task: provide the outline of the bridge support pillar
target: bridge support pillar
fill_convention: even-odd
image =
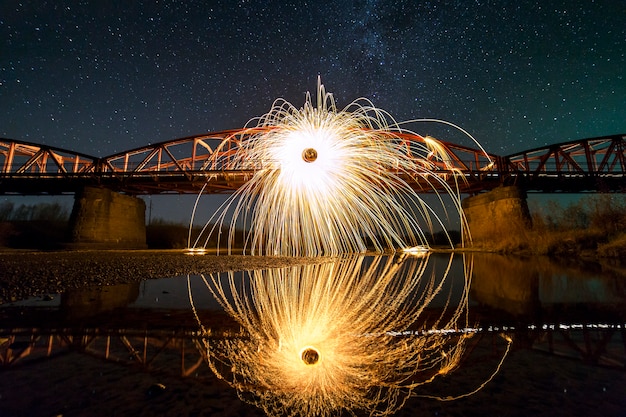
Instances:
[[[76,194],[72,213],[70,218],[69,233],[70,247],[78,248],[110,249],[114,248],[127,249],[146,248],[145,202],[138,198],[117,193],[104,188],[86,187]]]
[[[501,248],[509,244],[523,240],[525,232],[530,228],[532,224],[526,199],[526,192],[515,186],[497,187],[489,192],[466,198],[462,202],[462,208],[467,219],[473,244],[478,247],[491,248]]]

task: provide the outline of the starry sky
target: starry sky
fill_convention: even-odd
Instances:
[[[268,112],[275,98],[283,98],[300,108],[308,91],[315,92],[318,76],[341,108],[362,96],[400,121],[422,118],[444,119],[467,129],[489,152],[502,155],[569,140],[626,132],[626,2],[622,0],[486,1],[398,1],[394,0],[342,1],[68,1],[25,1],[5,0],[0,3],[0,136],[65,148],[95,156],[103,156],[152,143],[203,133],[241,127],[250,119]],[[418,133],[471,146],[462,135],[429,123],[410,126]]]
[[[283,98],[299,107],[304,103],[305,93],[316,89],[318,75],[341,107],[363,96],[401,121],[419,118],[445,119],[466,128],[490,152],[503,155],[567,140],[626,132],[626,2],[621,0],[507,1],[405,1],[385,0],[328,2],[312,1],[4,1],[0,6],[0,136],[62,147],[100,157],[143,145],[211,131],[242,127],[249,119],[268,112],[275,98]],[[440,139],[455,141],[454,133],[438,132],[437,127],[424,124],[413,128],[419,133],[437,135]]]

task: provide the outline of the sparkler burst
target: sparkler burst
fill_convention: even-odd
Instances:
[[[244,252],[261,255],[313,256],[365,252],[368,248],[378,252],[411,246],[427,245],[426,235],[436,224],[446,231],[445,223],[415,190],[414,184],[417,179],[425,186],[443,190],[449,196],[462,229],[467,232],[460,204],[460,193],[434,171],[442,165],[450,175],[456,175],[444,146],[436,139],[414,135],[421,141],[408,141],[401,138],[404,132],[390,115],[363,99],[355,101],[342,110],[338,110],[333,97],[318,83],[316,105],[308,93],[304,105],[300,110],[282,99],[276,102],[269,113],[250,122],[244,131],[246,135],[227,164],[230,169],[255,169],[255,174],[245,185],[235,192],[209,221],[193,246],[205,248],[212,235],[219,234],[224,224],[229,222],[228,247],[243,246]],[[241,242],[235,242],[236,227],[248,230]],[[440,196],[439,201],[445,213],[449,215]]]
[[[250,254],[300,256],[341,255],[340,259],[319,264],[237,274],[201,276],[205,286],[242,328],[240,336],[231,338],[213,338],[197,316],[212,371],[236,389],[241,398],[262,408],[268,415],[302,415],[325,416],[348,411],[380,416],[394,413],[417,388],[456,368],[464,352],[465,340],[472,335],[453,330],[467,326],[468,273],[455,301],[447,281],[453,256],[438,273],[428,269],[430,255],[426,235],[437,225],[446,230],[444,222],[415,190],[422,186],[435,191],[445,215],[456,214],[464,236],[468,232],[461,207],[458,183],[463,178],[442,142],[401,129],[391,116],[362,98],[339,111],[332,96],[319,82],[315,104],[308,93],[303,107],[298,109],[284,100],[276,101],[270,112],[250,122],[218,165],[232,170],[253,171],[253,177],[235,192],[208,222],[193,246],[195,250],[206,248],[210,238],[217,233],[217,250],[223,226],[228,226],[227,251],[237,247],[235,229],[243,228],[242,249]],[[352,254],[372,249],[379,252],[403,248],[401,257],[364,257]],[[436,300],[443,301],[441,316],[434,318],[423,313]],[[450,197],[453,209],[449,213],[440,192]]]
[[[325,416],[362,410],[370,415],[388,415],[400,408],[415,389],[454,369],[460,361],[468,335],[443,331],[467,327],[468,282],[454,292],[446,282],[452,259],[439,270],[428,268],[430,258],[426,256],[403,261],[393,257],[370,257],[354,256],[328,263],[249,272],[242,276],[231,272],[225,280],[216,275],[201,278],[213,295],[242,326],[241,338],[212,339],[210,330],[201,325],[211,368],[215,374],[235,388],[243,399],[260,407],[269,415],[300,415]],[[438,318],[426,317],[425,310],[436,301],[443,310]]]

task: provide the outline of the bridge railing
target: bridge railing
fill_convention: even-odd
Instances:
[[[58,183],[65,181],[69,192],[86,184],[102,185],[130,193],[197,192],[207,181],[211,183],[209,192],[232,191],[250,179],[255,171],[271,166],[272,161],[260,161],[247,158],[241,146],[252,135],[270,131],[274,127],[263,127],[217,132],[161,142],[100,158],[48,146],[8,140],[0,142],[1,177],[5,179],[1,192],[34,193],[64,190]],[[386,137],[381,135],[381,140],[390,140],[422,166],[424,174],[412,179],[423,191],[431,191],[447,181],[459,182],[463,184],[475,183],[491,175],[494,166],[493,157],[477,150],[439,141],[409,133],[389,133]],[[33,186],[33,181],[39,181],[39,186]],[[7,179],[14,181],[10,188]],[[394,167],[383,167],[388,170]]]
[[[113,155],[103,158],[102,172],[166,172],[170,171],[187,172],[218,171],[240,169],[260,169],[260,162],[248,161],[243,167],[241,163],[235,165],[233,159],[241,145],[242,141],[251,134],[255,133],[258,129],[245,129],[243,130],[233,130],[211,133],[204,135],[187,137],[165,142],[158,143]]]
[[[249,180],[255,172],[268,166],[273,161],[260,161],[247,158],[242,149],[251,135],[269,131],[270,127],[208,133],[149,145],[101,158],[38,144],[0,139],[0,193],[34,194],[52,192],[72,192],[85,185],[99,185],[134,194],[169,193],[196,193],[208,182],[208,192],[230,192]],[[437,141],[411,133],[395,132],[380,140],[389,140],[422,167],[422,173],[415,178],[406,178],[426,193],[446,184],[458,186],[462,192],[477,192],[495,187],[501,184],[524,181],[537,189],[555,189],[554,183],[548,184],[545,179],[583,179],[588,180],[582,187],[586,189],[602,188],[588,179],[609,178],[611,183],[604,182],[603,186],[619,190],[626,166],[626,135],[617,135],[573,141],[530,150],[505,157],[487,154],[483,151],[450,143]],[[402,167],[380,167],[382,169],[402,171]],[[569,184],[570,188],[575,189],[577,184]]]
[[[528,191],[553,192],[626,192],[626,185],[624,181],[624,173],[626,169],[626,135],[621,134],[566,142],[529,150],[516,154],[500,158],[501,182],[514,182]]]

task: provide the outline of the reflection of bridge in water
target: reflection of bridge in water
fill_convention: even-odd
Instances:
[[[112,327],[108,326],[74,328],[70,327],[48,328],[37,327],[19,328],[6,328],[6,323],[0,331],[0,367],[10,367],[51,358],[71,352],[77,352],[123,365],[132,365],[144,371],[164,371],[172,375],[199,378],[212,378],[205,341],[227,338],[248,338],[239,328],[211,327],[209,335],[203,335],[199,330],[190,328],[160,329],[154,325],[141,328]],[[469,332],[474,334],[466,347],[465,362],[479,346],[495,348],[499,345],[503,348],[500,334],[511,335],[516,342],[516,349],[531,349],[548,354],[581,361],[586,364],[620,369],[626,368],[626,336],[623,326],[618,323],[591,323],[575,325],[556,324],[532,325],[519,328],[510,325],[486,323],[479,328],[461,329],[456,333],[448,330],[451,342]],[[406,332],[396,337],[426,337],[418,332],[412,334]]]
[[[205,193],[232,192],[248,180],[256,171],[265,167],[268,161],[235,161],[234,154],[249,136],[259,132],[259,128],[210,133],[162,142],[104,157],[97,157],[49,146],[0,138],[0,194],[17,194],[26,195],[72,193],[86,186],[100,186],[132,195],[170,193],[198,193],[206,183]],[[444,163],[431,154],[426,158],[433,174],[453,182],[452,173],[464,179],[459,184],[463,193],[476,193],[504,185],[517,185],[528,191],[548,192],[625,191],[624,178],[626,163],[626,135],[614,135],[555,144],[506,156],[486,155],[483,151],[447,142],[442,142],[449,159]],[[397,133],[389,136],[410,155],[416,145],[424,144],[427,139],[415,134]],[[420,178],[407,179],[420,191],[431,192],[432,188]]]
[[[135,303],[140,293],[140,283],[70,290],[49,302],[58,304],[41,306],[44,302],[22,306],[4,306],[0,311],[0,365],[6,367],[52,358],[71,352],[77,352],[120,364],[131,365],[146,371],[165,371],[172,375],[188,377],[213,377],[209,368],[205,341],[235,338],[244,340],[249,337],[234,318],[222,310],[208,309],[197,310],[198,318],[204,325],[206,333],[202,333],[191,306],[157,308]],[[549,265],[534,265],[529,269],[528,263],[495,255],[475,256],[471,290],[472,304],[467,321],[474,327],[441,330],[449,335],[451,344],[457,337],[473,336],[467,343],[464,360],[475,360],[474,351],[503,347],[501,334],[511,335],[515,342],[515,349],[529,349],[581,361],[586,364],[621,369],[626,368],[626,331],[622,309],[624,299],[618,279],[579,277],[575,270],[567,270],[568,282],[556,279],[564,272]],[[441,318],[441,307],[427,307],[421,319],[405,331],[394,333],[392,329],[384,329],[399,338],[428,337],[433,321]],[[160,292],[158,279],[146,289],[149,299]],[[510,279],[501,280],[504,267],[509,271]],[[178,287],[164,286],[177,293]]]

